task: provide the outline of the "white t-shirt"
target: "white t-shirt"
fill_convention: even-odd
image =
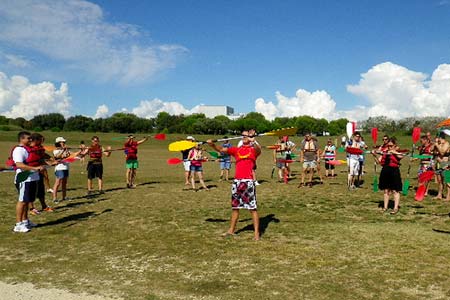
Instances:
[[[12,157],[15,163],[25,163],[29,155],[27,151],[24,147],[18,146],[13,150]],[[30,175],[24,182],[28,182],[37,181],[40,179],[39,172],[32,172]],[[16,175],[24,171],[19,168],[17,168],[16,173]],[[16,178],[15,181],[16,183]]]
[[[62,171],[69,170],[69,165],[66,163],[60,163],[55,166],[55,171]],[[61,149],[57,149],[53,151],[54,158],[59,156],[65,151]]]

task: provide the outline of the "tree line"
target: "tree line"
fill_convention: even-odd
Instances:
[[[261,113],[252,112],[236,120],[232,120],[225,116],[217,116],[213,118],[208,118],[203,114],[181,115],[171,115],[165,112],[161,112],[154,118],[141,118],[133,114],[120,112],[106,118],[93,118],[80,115],[72,116],[66,119],[62,114],[56,113],[37,115],[29,120],[22,118],[8,118],[0,115],[0,130],[10,130],[11,126],[34,131],[50,130],[55,132],[62,131],[103,132],[136,133],[153,133],[157,132],[166,133],[202,134],[223,135],[240,132],[244,129],[253,128],[260,132],[264,132],[276,129],[290,127],[297,127],[300,134],[308,132],[319,134],[326,132],[333,136],[344,134],[348,120],[344,118],[328,121],[322,118],[315,118],[311,116],[285,117],[279,117],[269,122]],[[384,116],[368,118],[358,123],[358,127],[367,132],[372,128],[376,127],[383,132],[406,134],[411,134],[413,128],[419,126],[425,131],[435,131],[434,127],[443,117],[407,118],[399,120],[394,120]]]

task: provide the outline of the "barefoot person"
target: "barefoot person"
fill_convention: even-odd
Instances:
[[[303,165],[302,175],[301,178],[301,182],[298,187],[305,186],[305,177],[308,173],[308,186],[312,188],[313,175],[317,168],[318,156],[318,143],[312,139],[311,134],[307,133],[304,137],[304,139],[301,144],[300,160]]]
[[[331,176],[333,179],[335,175],[334,171],[336,167],[332,164],[330,164],[330,161],[334,161],[336,158],[336,148],[331,139],[328,139],[327,144],[324,149],[324,153],[322,157],[324,158],[325,162],[325,176],[327,177]]]
[[[273,151],[273,161],[276,166],[278,170],[277,175],[278,173],[278,181],[282,183],[285,179],[287,184],[288,173],[286,159],[287,161],[287,147],[286,142],[281,136],[275,145],[276,146],[274,150]]]
[[[227,153],[221,152],[220,155],[221,156],[220,161],[220,167],[221,171],[219,181],[223,180],[228,181],[229,179],[229,171],[231,167],[231,158],[229,154]],[[229,141],[229,140],[224,140],[222,146],[224,148],[230,148],[233,146],[232,145]],[[225,136],[224,139],[228,138],[229,137]]]
[[[203,151],[200,146],[200,144],[198,144],[193,148],[191,149],[188,155],[188,158],[190,162],[191,182],[192,188],[194,191],[198,191],[197,190],[195,186],[195,176],[196,174],[199,179],[199,181],[202,187],[206,190],[208,190],[208,188],[205,184],[203,178],[203,173],[202,162],[207,159],[204,155]]]
[[[81,154],[82,156],[89,155],[89,160],[87,165],[88,181],[87,187],[88,189],[88,194],[93,193],[93,179],[98,177],[98,189],[101,194],[105,193],[104,192],[103,187],[103,167],[102,158],[104,154],[108,158],[111,154],[111,147],[104,148],[100,145],[100,141],[98,136],[93,136],[91,140],[91,145]]]
[[[184,172],[185,186],[189,186],[191,184],[190,181],[191,176],[190,165],[191,163],[189,159],[188,158],[189,153],[192,148],[188,149],[181,151],[183,162]],[[186,141],[193,142],[195,142],[195,138],[192,136],[187,136],[186,139]]]
[[[23,131],[18,133],[18,139],[19,145],[14,148],[12,152],[11,158],[16,169],[16,174],[14,183],[19,194],[18,201],[16,205],[16,223],[13,229],[14,232],[24,233],[30,231],[32,227],[37,225],[33,223],[28,219],[29,202],[30,203],[36,200],[37,187],[39,180],[39,172],[43,170],[44,166],[30,166],[29,164],[33,159],[30,154],[32,153],[30,145],[31,141],[30,132]],[[23,181],[18,183],[17,179],[20,173],[25,171],[34,171]]]
[[[347,154],[348,168],[348,185],[349,189],[355,189],[360,183],[360,177],[362,170],[362,165],[361,161],[363,160],[363,154]],[[368,148],[362,139],[360,132],[356,131],[354,134],[353,139],[348,140],[347,144],[347,148],[354,148],[362,150]]]
[[[71,200],[66,197],[67,193],[67,185],[69,174],[69,164],[67,163],[59,162],[55,167],[55,183],[53,189],[53,203],[59,203],[57,196],[58,191],[61,186],[62,197],[62,201],[67,200]],[[57,137],[55,140],[55,144],[56,148],[53,152],[54,158],[58,161],[63,160],[71,156],[71,152],[69,150],[66,146],[66,140],[62,137]],[[81,151],[72,154],[76,157]]]
[[[419,167],[418,172],[418,177],[425,172],[434,170],[433,169],[432,160],[432,150],[431,152],[432,145],[427,135],[422,135],[420,141],[421,145],[419,147],[419,155],[429,156],[428,157],[420,159]],[[426,197],[428,194],[429,182],[428,180],[425,184],[426,189],[425,194]]]
[[[126,156],[126,176],[127,188],[135,188],[136,186],[135,182],[136,178],[137,168],[139,167],[137,155],[138,151],[138,146],[148,140],[148,136],[138,141],[135,141],[135,137],[133,135],[129,135],[127,140],[124,145]]]
[[[400,161],[403,157],[403,154],[399,153],[397,144],[395,138],[390,138],[387,146],[387,150],[380,156],[378,160],[382,167],[380,174],[379,183],[379,188],[384,191],[384,203],[382,211],[383,212],[387,211],[389,202],[390,195],[393,194],[394,196],[394,208],[391,213],[392,215],[397,214],[399,210],[400,194],[402,190],[402,182],[400,172]]]
[[[235,158],[236,164],[235,178],[232,184],[232,191],[231,200],[232,212],[230,224],[230,227],[224,236],[234,235],[239,217],[239,209],[248,209],[251,213],[253,221],[254,231],[254,240],[260,240],[259,223],[259,216],[257,210],[256,187],[254,183],[253,173],[252,171],[257,158],[261,153],[261,149],[259,145],[255,140],[255,131],[242,131],[242,146],[238,147],[222,148],[224,147],[215,145],[212,140],[208,140],[208,144],[214,149],[219,152],[226,152]]]
[[[435,199],[443,199],[444,183],[447,188],[447,193],[445,201],[450,201],[450,183],[445,183],[444,176],[444,172],[450,168],[450,159],[449,161],[450,153],[450,146],[449,142],[445,140],[446,136],[445,133],[441,132],[438,137],[437,142],[433,145],[431,149],[436,155],[435,161],[436,167],[435,165],[439,189],[438,187],[438,194]]]

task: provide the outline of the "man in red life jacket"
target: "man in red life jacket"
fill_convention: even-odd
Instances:
[[[111,154],[111,147],[103,148],[99,143],[99,136],[93,136],[91,140],[92,144],[85,151],[80,154],[83,156],[88,155],[89,159],[87,166],[88,180],[88,185],[87,183],[88,190],[88,194],[91,194],[93,191],[93,184],[92,180],[95,178],[98,178],[98,189],[101,194],[105,193],[104,192],[103,187],[103,171],[102,156],[104,155],[108,158]]]
[[[135,137],[133,135],[129,135],[127,140],[124,145],[126,157],[126,169],[127,167],[126,176],[127,188],[135,188],[136,186],[135,182],[138,165],[138,160],[137,156],[138,150],[138,146],[148,140],[148,136],[139,141],[134,141]]]
[[[259,225],[259,216],[257,211],[256,190],[255,182],[253,176],[253,168],[256,162],[257,157],[261,154],[261,148],[255,140],[256,132],[253,130],[242,132],[242,146],[226,148],[219,145],[215,145],[211,139],[207,141],[210,146],[218,152],[224,152],[235,158],[236,164],[235,178],[232,185],[232,194],[231,198],[232,212],[230,226],[229,230],[223,236],[229,236],[234,234],[239,217],[239,209],[247,209],[251,212],[254,228],[254,240],[260,240]]]
[[[30,154],[33,152],[30,146],[31,140],[30,133],[23,131],[18,133],[18,140],[19,144],[12,152],[12,158],[17,169],[16,170],[15,184],[19,194],[18,201],[16,207],[16,224],[12,231],[23,233],[30,231],[32,227],[37,225],[33,223],[28,219],[29,202],[30,203],[36,200],[37,187],[39,179],[39,171],[43,171],[44,167],[40,165],[35,166],[29,165],[34,163],[37,158]],[[23,182],[17,183],[17,175],[25,171],[34,171]]]

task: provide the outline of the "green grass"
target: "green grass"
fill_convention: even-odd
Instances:
[[[124,189],[124,156],[118,152],[105,160],[105,182],[107,194],[93,198],[86,198],[86,179],[78,162],[71,166],[69,197],[77,198],[72,202],[59,204],[55,213],[47,213],[31,219],[42,226],[27,234],[12,234],[16,197],[11,173],[0,174],[0,280],[7,282],[30,282],[42,287],[54,287],[107,295],[117,295],[126,299],[387,299],[449,299],[450,231],[449,205],[429,198],[420,204],[413,201],[413,189],[401,201],[401,209],[398,215],[381,214],[378,209],[383,194],[372,192],[372,158],[368,158],[366,181],[363,188],[353,192],[347,192],[345,166],[338,167],[338,178],[312,188],[297,189],[298,178],[286,185],[270,180],[272,164],[270,151],[266,150],[258,161],[258,175],[263,184],[257,189],[263,235],[261,243],[252,241],[252,227],[249,213],[243,212],[238,227],[240,231],[236,238],[224,239],[219,236],[228,228],[230,184],[218,181],[218,164],[205,162],[205,175],[208,185],[215,187],[210,191],[184,191],[182,166],[166,166],[165,159],[180,156],[167,151],[167,144],[180,136],[173,135],[166,142],[150,141],[139,148],[140,167],[138,176],[139,186],[134,190]],[[16,132],[0,132],[0,150],[5,160],[14,141]],[[70,144],[75,145],[82,139],[89,140],[90,134],[64,133]],[[118,134],[101,134],[102,145],[120,146],[110,140]],[[404,148],[410,147],[410,137],[404,137],[400,140]],[[259,140],[266,145],[273,144],[274,138],[266,137]],[[44,133],[49,142],[60,133]],[[298,175],[301,164],[294,164],[293,169]],[[402,168],[402,175],[406,176],[407,161]],[[412,166],[411,177],[415,177],[416,164]]]

